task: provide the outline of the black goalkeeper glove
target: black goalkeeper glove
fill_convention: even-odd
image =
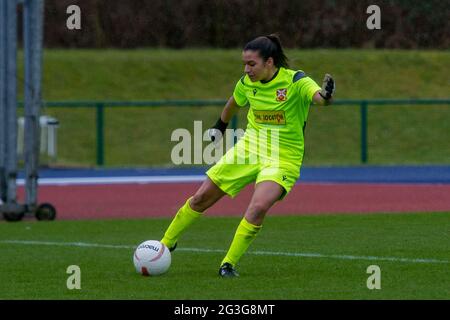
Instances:
[[[219,118],[213,127],[208,130],[208,134],[214,144],[218,144],[221,139],[223,136],[228,125],[228,123],[223,122],[220,117]]]
[[[325,74],[325,77],[324,77],[321,91],[319,93],[322,97],[322,98],[326,100],[330,100],[332,97],[335,91],[335,83],[331,75],[329,74]]]

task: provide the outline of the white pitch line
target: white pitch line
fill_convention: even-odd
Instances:
[[[305,253],[283,252],[259,251],[250,251],[246,254],[255,255],[282,256],[293,257],[316,258],[323,258],[343,260],[358,260],[381,261],[401,262],[410,263],[448,264],[450,264],[450,261],[446,260],[415,258],[386,257],[368,256],[340,255],[331,255],[316,253]],[[127,245],[114,245],[79,242],[60,242],[38,241],[14,240],[0,240],[0,243],[7,244],[37,245],[60,246],[82,247],[89,248],[101,248],[124,249],[135,249],[137,246]],[[185,248],[178,248],[177,251],[190,252],[213,253],[225,253],[227,250],[219,249]]]
[[[74,242],[61,242],[39,241],[17,240],[0,240],[0,243],[9,244],[16,244],[31,245],[64,246],[81,247],[94,248],[98,247],[102,248],[123,249],[133,249],[134,247],[133,246],[121,245],[95,244],[97,243]]]

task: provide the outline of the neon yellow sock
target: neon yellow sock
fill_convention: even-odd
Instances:
[[[226,255],[221,264],[221,265],[227,262],[234,266],[236,265],[242,256],[247,250],[250,245],[262,227],[263,226],[257,226],[250,223],[243,217],[236,231],[234,238],[228,251]]]
[[[194,211],[190,206],[189,202],[191,198],[189,198],[183,206],[178,211],[165,233],[163,239],[160,241],[169,248],[173,247],[182,233],[200,217],[202,213]]]

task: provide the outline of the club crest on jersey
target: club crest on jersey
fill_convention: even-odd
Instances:
[[[287,89],[285,88],[283,89],[277,89],[276,92],[276,96],[277,94],[276,100],[280,102],[283,101],[285,101],[287,97]]]

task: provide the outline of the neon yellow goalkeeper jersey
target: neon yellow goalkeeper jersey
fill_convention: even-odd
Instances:
[[[272,148],[272,145],[276,145],[273,136],[269,133],[274,130],[279,132],[276,137],[279,148],[279,160],[293,162],[300,165],[303,159],[304,149],[304,129],[307,119],[309,110],[314,94],[321,89],[314,80],[306,76],[303,71],[295,71],[281,67],[273,78],[267,82],[252,82],[247,75],[243,76],[236,84],[233,96],[237,104],[241,107],[249,106],[248,116],[247,114],[248,123],[246,132],[243,138],[248,141],[248,147],[250,152],[258,152],[256,145],[252,141],[254,135],[250,135],[249,132],[259,132],[263,131],[268,132],[269,139],[268,148]]]

